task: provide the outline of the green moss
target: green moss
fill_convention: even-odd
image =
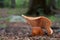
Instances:
[[[54,16],[48,16],[48,17],[53,23],[56,19],[56,17]]]
[[[8,26],[5,24],[0,24],[0,28],[6,28]]]
[[[29,0],[16,0],[16,7],[19,8],[23,8],[21,7],[25,8],[23,7],[28,7],[29,3]]]

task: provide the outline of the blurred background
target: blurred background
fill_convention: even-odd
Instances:
[[[1,12],[5,12],[3,13],[8,12],[6,13],[10,15],[11,14],[19,14],[26,13],[29,3],[29,0],[0,0],[0,6]],[[0,14],[1,14],[1,13],[0,12]]]
[[[33,16],[48,15],[54,15],[58,10],[59,12],[60,6],[60,0],[0,0],[0,9],[3,8],[4,8],[4,13],[6,10],[8,14],[21,14],[26,13],[26,15],[30,15],[31,14]]]
[[[11,15],[19,15],[19,16],[23,14],[28,16],[33,16],[33,17],[36,17],[36,16],[45,16],[52,20],[52,22],[57,22],[58,23],[57,25],[60,23],[60,18],[59,18],[60,17],[60,0],[0,0],[0,20],[4,20],[4,18],[8,17],[7,19],[8,22],[9,18]],[[57,20],[58,19],[58,20]],[[57,21],[58,21],[58,22]]]

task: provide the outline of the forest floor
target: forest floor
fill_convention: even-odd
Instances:
[[[7,23],[7,26],[8,28],[4,28],[0,28],[0,40],[60,40],[60,18],[59,20],[60,14],[56,14],[56,18],[58,18],[54,21],[52,26],[55,27],[59,27],[55,29],[53,29],[54,33],[50,36],[45,35],[43,36],[34,36],[30,37],[32,36],[27,36],[27,32],[25,37],[24,35],[23,37],[23,34],[18,34],[20,33],[24,33],[21,31],[22,32],[18,31],[19,26],[18,28],[17,26],[17,29],[12,25],[13,27],[13,32],[11,27],[10,29],[9,26],[10,28],[11,24],[14,24],[12,23]],[[9,16],[10,14],[7,14],[11,12],[11,14],[14,13],[15,16],[15,13],[20,13],[20,11],[18,10],[13,11],[15,10],[12,10],[13,12],[10,11],[8,10],[10,9],[0,9],[0,17],[4,17],[2,18]],[[17,23],[16,25],[19,25],[21,28],[24,24],[24,28],[25,27],[28,29],[28,27],[28,26],[30,26],[25,23],[18,23],[20,24]],[[1,24],[5,24],[5,22],[4,22]],[[29,32],[31,32],[31,29],[29,28],[30,29]],[[23,10],[22,8],[21,13]],[[26,12],[25,9],[24,11]],[[17,12],[14,11],[19,11]],[[4,21],[3,19],[2,21]],[[1,23],[1,20],[0,22]],[[23,31],[24,31],[24,30],[23,29]],[[26,27],[26,26],[27,26],[27,27]]]

